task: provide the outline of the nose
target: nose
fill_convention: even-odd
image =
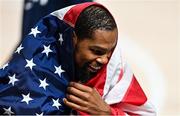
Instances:
[[[109,57],[108,59],[108,55],[104,55],[99,57],[95,60],[99,63],[101,64],[105,64],[108,63]]]

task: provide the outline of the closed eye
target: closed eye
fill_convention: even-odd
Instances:
[[[106,51],[102,50],[95,49],[91,49],[92,52],[97,55],[102,55],[106,54]]]

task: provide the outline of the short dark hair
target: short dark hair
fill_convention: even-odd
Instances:
[[[83,10],[79,16],[75,25],[75,32],[78,38],[82,39],[85,38],[92,38],[93,34],[94,31],[98,29],[103,30],[113,30],[118,27],[117,26],[115,21],[111,14],[106,9],[99,6],[97,6],[93,5],[95,6],[91,6],[87,7],[84,11]]]

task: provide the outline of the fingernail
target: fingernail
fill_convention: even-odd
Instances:
[[[70,84],[72,87],[75,83],[76,82],[70,82]]]
[[[70,84],[73,84],[75,82],[70,82]]]
[[[66,98],[63,98],[63,102],[66,102]]]

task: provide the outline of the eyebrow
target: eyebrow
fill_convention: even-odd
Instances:
[[[94,48],[99,50],[108,51],[108,50],[109,49],[98,46],[90,46],[90,48]]]

